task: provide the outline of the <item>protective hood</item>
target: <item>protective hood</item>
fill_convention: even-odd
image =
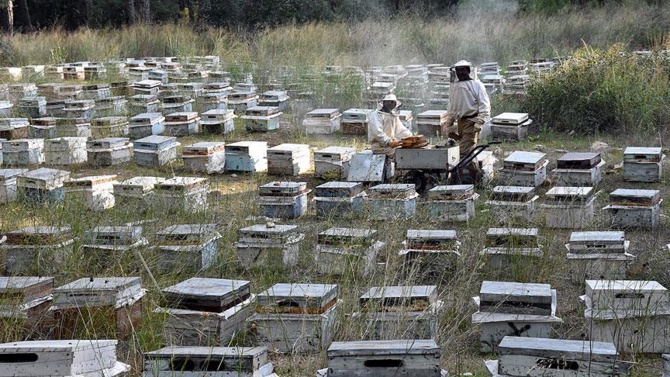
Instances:
[[[388,94],[378,103],[377,110],[381,110],[383,106],[383,101],[395,101],[396,103],[395,108],[391,111],[396,112],[401,105],[401,103],[397,98],[395,94]]]
[[[449,71],[450,71],[450,82],[454,83],[460,81],[457,76],[455,71],[457,67],[465,67],[469,68],[469,75],[468,75],[471,80],[475,80],[477,76],[475,67],[473,67],[472,63],[466,60],[460,60],[451,67]]]

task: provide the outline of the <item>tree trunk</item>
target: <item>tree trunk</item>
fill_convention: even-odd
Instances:
[[[7,0],[5,5],[0,8],[1,13],[0,18],[0,24],[4,32],[8,34],[12,34],[14,27],[14,17],[13,4],[13,0]]]
[[[135,0],[126,0],[126,5],[127,21],[129,25],[135,24],[136,20],[135,4]]]
[[[150,0],[142,0],[141,7],[141,17],[143,22],[148,23],[151,21]]]
[[[84,0],[84,15],[85,19],[84,23],[86,27],[89,27],[89,23],[91,22],[93,11],[93,0]]]
[[[32,30],[32,26],[29,9],[28,5],[27,0],[18,0],[17,4],[17,8],[18,22],[21,26],[23,30],[28,31]]]
[[[199,19],[202,20],[205,25],[208,25],[211,18],[210,16],[211,10],[211,0],[201,0],[200,11]]]

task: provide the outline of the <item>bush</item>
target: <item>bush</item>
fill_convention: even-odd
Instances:
[[[523,107],[528,112],[543,125],[548,125],[556,131],[568,131],[573,130],[580,133],[614,133],[653,132],[664,131],[669,113],[666,103],[670,100],[670,87],[668,82],[670,69],[670,63],[664,55],[658,54],[645,58],[624,51],[623,45],[617,44],[606,50],[600,50],[592,48],[582,48],[551,73],[533,80],[528,90],[528,96]]]

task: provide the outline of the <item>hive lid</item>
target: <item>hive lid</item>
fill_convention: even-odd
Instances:
[[[372,229],[350,228],[339,228],[335,227],[327,230],[323,231],[318,234],[318,243],[327,245],[352,244],[363,243],[367,244],[373,242],[372,238],[376,235],[377,231]]]
[[[180,191],[199,188],[205,186],[208,182],[208,178],[194,177],[175,177],[161,182],[157,182],[154,186],[155,190],[170,191]]]
[[[139,277],[94,277],[89,278],[82,278],[53,289],[55,307],[66,307],[90,305],[90,306],[107,305],[122,306],[139,298],[144,294],[141,288],[141,281]]]
[[[245,114],[245,115],[256,116],[268,116],[280,113],[280,111],[279,107],[269,106],[254,106],[246,109]]]
[[[651,161],[655,156],[658,162],[660,161],[660,157],[662,153],[662,147],[627,147],[624,151],[624,160],[635,160],[639,159]]]
[[[101,138],[103,139],[92,140],[87,142],[87,148],[92,149],[104,149],[117,148],[122,147],[129,146],[130,138]]]
[[[339,109],[329,108],[324,108],[322,109],[315,109],[306,113],[305,118],[315,118],[322,119],[320,118],[327,119],[334,119],[341,115]]]
[[[517,125],[521,124],[527,120],[529,116],[528,113],[521,113],[505,112],[491,118],[491,121],[495,124],[504,124]]]
[[[542,338],[514,337],[505,336],[500,343],[498,347],[498,355],[524,355],[538,357],[558,357],[570,360],[577,360],[603,362],[611,362],[615,361],[618,355],[616,348],[613,343],[608,342],[604,342]]]
[[[576,231],[571,233],[569,241],[571,245],[579,245],[596,248],[602,245],[623,245],[625,241],[625,231]]]
[[[661,199],[660,190],[651,190],[629,189],[617,189],[609,194],[609,203],[615,205],[642,206],[646,206],[658,204]]]
[[[594,187],[554,187],[545,193],[547,200],[557,202],[581,202],[590,199],[594,191]]]
[[[145,372],[164,374],[205,375],[216,374],[236,376],[241,375],[257,375],[259,369],[268,363],[267,347],[202,347],[170,346],[154,351],[142,353],[145,360]],[[215,367],[216,372],[199,371],[200,368],[207,370],[207,365]],[[189,362],[202,365],[201,367],[190,370]]]
[[[71,178],[65,182],[65,187],[79,187],[92,188],[93,186],[116,183],[117,175],[100,175],[98,176],[88,176],[75,178]]]
[[[440,348],[433,339],[425,340],[413,339],[411,340],[387,340],[365,341],[333,342],[328,349],[327,354],[329,359],[335,358],[350,357],[355,358],[365,356],[398,356],[421,355],[429,355],[439,360],[440,354]]]
[[[193,155],[209,155],[217,152],[221,152],[225,151],[225,142],[199,142],[194,144],[183,147],[182,155],[186,156]]]
[[[16,245],[30,245],[45,244],[52,245],[59,244],[68,240],[72,239],[71,228],[68,226],[63,227],[45,226],[33,226],[29,227],[25,227],[21,229],[9,232],[6,234],[7,238],[7,244]]]
[[[305,182],[290,182],[274,181],[269,183],[259,186],[259,195],[264,196],[278,196],[297,195],[302,193],[306,191],[307,183]]]
[[[546,160],[546,154],[542,153],[535,152],[519,151],[513,151],[508,157],[504,159],[503,163],[504,169],[527,170],[536,170],[541,167]]]
[[[560,157],[557,161],[557,169],[589,169],[594,167],[598,165],[601,161],[601,157],[600,153],[585,152],[587,153],[567,153]]]
[[[432,198],[439,198],[447,200],[460,200],[469,198],[473,196],[475,192],[474,189],[474,185],[470,184],[466,184],[464,185],[452,185],[436,186],[429,190],[428,196]]]
[[[98,226],[85,234],[85,237],[87,244],[96,245],[130,245],[139,241],[143,230],[141,226]]]
[[[17,276],[10,277],[0,277],[0,313],[4,309],[11,309],[31,302],[37,300],[48,298],[52,292],[54,281],[53,277]]]
[[[7,180],[13,179],[20,175],[22,175],[28,172],[28,169],[0,169],[0,182],[9,181]]]
[[[358,182],[346,182],[330,181],[332,182],[327,182],[316,187],[316,197],[350,197],[355,196],[362,192],[363,188],[362,183]]]
[[[491,200],[510,201],[521,201],[525,202],[533,198],[535,194],[535,187],[513,186],[497,186],[493,188],[491,195]]]
[[[548,315],[552,315],[552,310],[553,296],[550,284],[524,283],[492,281],[484,281],[481,286],[480,293],[480,311],[485,312],[520,314]]]
[[[167,115],[165,117],[166,122],[187,122],[194,121],[198,119],[199,119],[199,114],[196,112],[175,112]]]
[[[321,312],[334,304],[334,301],[337,299],[338,289],[337,285],[331,284],[312,284],[278,283],[265,291],[257,295],[257,306],[266,308],[260,310],[263,312],[285,312],[310,313],[311,309],[315,309],[316,312]]]
[[[370,187],[368,191],[371,198],[407,198],[412,196],[416,194],[415,188],[415,184],[378,184],[378,185]]]
[[[250,282],[243,280],[237,280],[194,277],[186,280],[162,290],[169,307],[196,310],[212,311],[221,312],[247,299],[250,295]]]
[[[165,120],[165,119],[162,113],[141,113],[134,116],[129,119],[130,123],[135,124],[152,124],[161,122]],[[153,136],[158,136],[157,134]]]
[[[213,236],[218,235],[216,224],[181,224],[179,225],[172,225],[156,233],[156,240],[162,244],[160,245],[173,244],[180,244],[185,243],[189,244],[206,240],[211,240]]]
[[[589,314],[594,317],[608,317],[613,313],[617,313],[643,315],[669,311],[670,309],[670,300],[667,289],[662,285],[655,281],[623,280],[586,280],[586,292],[585,299]]]
[[[347,155],[349,156],[353,155],[356,151],[356,149],[352,147],[346,147],[330,146],[323,149],[314,152],[314,159],[321,158],[331,158],[336,157],[340,158]]]
[[[427,240],[425,241],[434,240],[456,240],[456,231],[454,230],[438,229],[440,230],[425,230],[409,229],[406,233],[406,238],[409,240]]]
[[[416,286],[396,286],[372,287],[360,297],[360,304],[363,310],[370,310],[381,311],[388,307],[402,307],[409,311],[422,311],[426,310],[437,301],[437,286],[431,285],[420,285]]]

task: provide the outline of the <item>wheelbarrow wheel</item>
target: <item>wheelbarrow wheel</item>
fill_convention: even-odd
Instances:
[[[402,179],[403,183],[407,183],[414,184],[416,192],[420,194],[423,194],[432,188],[439,184],[439,179],[432,174],[419,170],[413,170],[404,175]]]

